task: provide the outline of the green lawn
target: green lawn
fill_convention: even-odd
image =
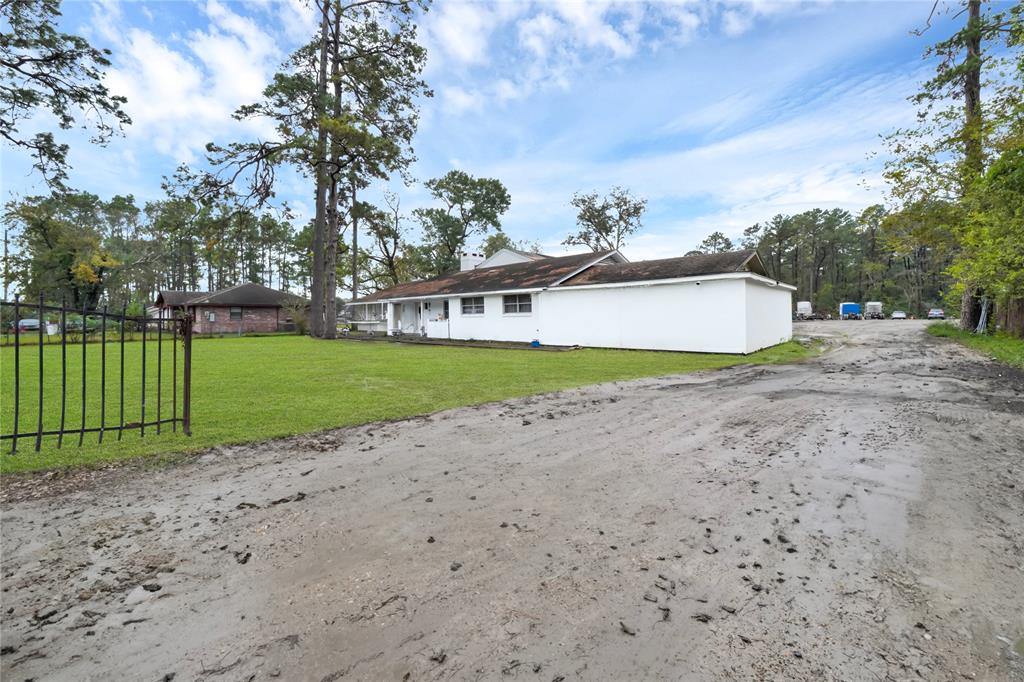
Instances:
[[[292,336],[282,337],[196,339],[193,348],[192,437],[148,429],[143,439],[135,428],[118,443],[116,429],[100,446],[98,434],[87,434],[80,449],[77,434],[66,438],[63,449],[57,450],[55,437],[44,438],[42,452],[34,453],[34,438],[19,440],[17,455],[10,455],[10,441],[5,441],[0,452],[0,472],[6,473],[103,462],[139,456],[164,456],[221,444],[245,442],[433,412],[439,410],[608,381],[669,374],[748,363],[771,363],[798,360],[813,353],[794,341],[747,356],[586,349],[569,352],[484,349],[345,341],[330,342]],[[22,431],[36,430],[38,410],[38,349],[23,346],[20,356],[22,382],[20,420]],[[58,428],[60,413],[60,346],[44,347],[44,430]],[[126,423],[138,421],[141,384],[141,343],[126,344]],[[13,417],[14,347],[0,348],[0,419],[0,431],[10,433]],[[71,428],[81,424],[81,347],[68,348],[66,425]],[[100,408],[100,345],[87,345],[87,423],[97,426]],[[119,358],[116,344],[107,349],[106,424],[116,426],[119,421]],[[156,347],[147,344],[147,420],[156,417]],[[170,344],[164,343],[162,417],[170,417],[172,393]]]
[[[934,336],[953,339],[996,360],[1011,366],[1024,369],[1024,340],[1004,334],[978,335],[961,330],[953,324],[945,323],[937,323],[927,326],[928,333]]]

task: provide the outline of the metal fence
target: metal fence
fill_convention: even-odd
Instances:
[[[78,447],[83,445],[86,434],[98,434],[99,444],[108,436],[121,440],[128,433],[146,437],[147,428],[159,434],[169,426],[171,431],[191,435],[191,386],[192,320],[187,314],[165,320],[129,315],[124,307],[117,313],[106,309],[68,308],[63,300],[60,306],[46,305],[42,295],[37,303],[26,304],[16,295],[13,301],[0,301],[0,318],[14,335],[11,366],[4,368],[4,374],[10,374],[12,381],[3,380],[4,393],[12,383],[11,409],[2,409],[4,418],[13,410],[12,423],[0,425],[0,441],[11,441],[10,454],[17,453],[19,441],[32,440],[36,452],[41,449],[44,438],[55,436],[57,449],[77,435]],[[75,425],[68,421],[69,376],[80,381],[80,408]],[[126,395],[126,345],[133,348],[132,356],[138,355],[140,366],[127,368],[129,390]],[[68,361],[72,354],[80,354],[81,365],[78,378],[69,373]],[[59,408],[55,399],[47,410],[48,384],[52,393],[55,389],[57,371],[60,377]],[[90,378],[99,395],[98,410],[89,411]],[[35,413],[34,428],[26,430],[20,425],[26,408]],[[152,353],[154,344],[156,357],[155,378],[152,367],[147,378],[147,356]],[[22,405],[24,394],[34,383],[38,396],[29,396],[30,404]],[[118,382],[117,402],[107,399],[113,385],[108,382]],[[99,367],[89,368],[89,347],[98,358]],[[147,405],[147,379],[152,382],[149,393],[155,395],[155,405]],[[170,384],[170,401],[164,399],[168,380]],[[126,422],[126,405],[130,416],[139,418]],[[36,357],[22,358],[33,349]],[[170,378],[163,376],[169,363]],[[57,343],[59,347],[59,360],[55,357]]]

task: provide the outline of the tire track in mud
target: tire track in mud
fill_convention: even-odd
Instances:
[[[1024,444],[1023,382],[953,346],[940,346],[911,325],[820,323],[817,328],[849,330],[847,345],[813,362],[611,384],[244,447],[223,448],[167,471],[91,474],[79,487],[37,480],[39,499],[5,500],[1,673],[10,676],[62,679],[461,679],[465,678],[594,679],[1004,679],[1022,676],[1014,648],[1024,634],[1022,590],[1012,588],[1024,562],[1018,528],[1024,527],[1018,452]]]

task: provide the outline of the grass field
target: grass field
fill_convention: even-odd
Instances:
[[[927,332],[934,336],[953,339],[996,360],[1017,368],[1024,368],[1024,339],[1017,338],[1004,334],[978,335],[963,331],[954,325],[947,323],[938,323],[928,326]]]
[[[318,341],[305,337],[284,337],[196,339],[193,348],[192,437],[149,429],[142,438],[136,428],[117,442],[117,431],[107,433],[101,446],[98,434],[86,434],[83,446],[78,448],[78,434],[65,438],[63,449],[57,450],[55,437],[44,438],[41,452],[34,452],[34,438],[19,439],[17,455],[10,455],[10,440],[0,449],[0,472],[7,473],[105,462],[139,456],[166,456],[216,445],[245,442],[433,412],[439,410],[608,381],[669,374],[748,363],[776,363],[804,358],[812,352],[794,341],[747,356],[586,349],[569,352],[461,348],[346,341]],[[36,430],[38,411],[38,349],[24,346],[20,354],[21,389],[19,422],[22,432]],[[58,428],[61,409],[60,346],[44,347],[44,430]],[[125,423],[140,421],[141,343],[125,344]],[[81,425],[82,350],[78,347],[69,349],[65,424],[71,429]],[[9,434],[13,418],[14,348],[0,348],[0,430]],[[100,344],[87,345],[86,424],[100,425]],[[119,425],[119,358],[116,344],[107,349],[106,425]],[[146,420],[156,417],[156,344],[147,344]],[[161,417],[170,417],[172,396],[170,347],[164,343]]]

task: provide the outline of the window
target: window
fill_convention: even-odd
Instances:
[[[522,295],[507,295],[503,297],[504,314],[528,314],[532,312],[532,297],[529,293]]]
[[[230,320],[242,320],[242,307],[230,307]]]
[[[461,298],[461,309],[463,315],[483,315],[485,311],[484,301],[484,297],[475,297],[471,298]]]
[[[216,320],[216,316],[214,312],[210,311],[211,312],[207,312],[207,318],[209,322],[215,322]]]

